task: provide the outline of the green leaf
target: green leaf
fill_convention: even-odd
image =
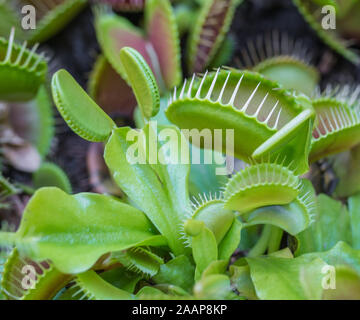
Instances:
[[[330,267],[335,267],[335,272],[330,269],[324,270],[324,283],[327,285],[331,285],[332,281],[337,290],[329,288],[323,291],[324,299],[355,299],[359,297],[360,289],[360,250],[355,250],[347,243],[340,241],[331,249],[327,251],[306,254],[301,257],[309,259],[319,258],[326,262]],[[335,278],[332,280],[331,277]]]
[[[63,170],[58,166],[53,163],[44,162],[41,166],[33,175],[33,180],[34,186],[37,190],[42,187],[57,187],[59,188],[67,193],[72,193],[72,189],[71,184],[67,176]]]
[[[169,120],[180,128],[191,130],[188,138],[195,145],[221,151],[229,156],[233,155],[246,162],[251,162],[251,159],[259,160],[268,158],[272,163],[280,159],[284,161],[284,166],[291,166],[295,174],[302,174],[308,171],[308,156],[310,145],[313,121],[315,114],[309,101],[305,103],[282,88],[278,84],[268,80],[259,74],[235,69],[225,70],[218,69],[217,72],[207,73],[201,78],[194,77],[189,82],[185,81],[181,90],[175,90],[165,114]],[[219,138],[219,143],[201,143],[198,134],[206,134],[210,137]],[[215,137],[217,128],[222,128],[221,136]],[[233,141],[233,145],[229,142]]]
[[[237,172],[227,183],[224,193],[224,208],[235,210],[241,213],[248,212],[258,208],[273,205],[284,205],[293,201],[299,193],[299,187],[300,181],[298,177],[294,175],[292,171],[285,167],[279,164],[267,163],[263,163],[253,165]]]
[[[328,265],[337,266],[345,265],[357,271],[358,274],[360,274],[360,250],[355,250],[348,244],[340,240],[334,247],[327,251],[323,252],[316,252],[305,254],[302,257],[309,259],[319,258],[326,262]]]
[[[15,27],[16,29],[17,38],[23,39],[24,37],[23,30],[20,23],[21,21],[19,14],[14,9],[10,1],[4,0],[0,1],[0,37],[6,37],[8,36],[10,32],[12,27]]]
[[[313,221],[315,213],[314,203],[315,199],[315,191],[310,181],[303,179],[301,181],[300,192],[297,198],[292,202],[286,205],[280,206],[269,206],[260,208],[250,213],[246,218],[246,226],[251,226],[259,224],[269,224],[281,228],[292,235],[296,235],[306,229]]]
[[[238,247],[240,243],[241,235],[242,225],[240,221],[236,219],[235,218],[231,227],[225,236],[220,243],[218,247],[219,255],[219,259],[222,260],[229,260],[234,252]]]
[[[224,274],[226,271],[228,265],[228,261],[226,260],[218,260],[211,262],[207,268],[204,271],[202,275],[202,279],[211,275]]]
[[[322,270],[326,263],[318,258],[311,259],[300,257],[294,259],[270,257],[260,257],[256,258],[246,258],[250,268],[250,273],[255,287],[257,296],[261,299],[268,300],[302,300],[307,299],[316,300],[321,298],[322,292],[322,279],[323,277]]]
[[[128,47],[125,47],[120,50],[120,57],[122,65],[136,97],[139,106],[144,117],[148,119],[154,116],[158,113],[160,106],[160,95],[155,78],[149,66],[139,52],[132,48]]]
[[[225,300],[234,299],[238,297],[233,293],[230,282],[230,279],[225,275],[215,274],[217,275],[210,275],[203,278],[195,284],[194,289],[194,294],[197,299],[204,300],[208,299],[209,300]]]
[[[187,153],[188,149],[188,145],[185,141],[185,138],[177,127],[172,125],[164,126],[162,125],[156,126],[156,123],[150,122],[150,124],[144,127],[144,132],[149,139],[146,145],[146,150],[149,150],[149,156],[150,158],[151,143],[151,139],[156,139],[157,143],[157,155],[156,160],[148,158],[148,160],[152,168],[156,173],[161,182],[165,186],[164,190],[169,200],[172,204],[173,209],[182,220],[185,218],[185,213],[189,211],[189,201],[188,183],[190,168],[190,161]],[[172,158],[168,156],[168,152],[172,152],[176,151],[177,157]],[[172,142],[177,140],[177,145]]]
[[[66,70],[61,69],[55,73],[52,79],[52,92],[55,103],[60,113],[71,129],[77,134],[84,139],[95,142],[103,142],[107,140],[115,124],[111,119],[87,94]]]
[[[164,263],[162,259],[158,256],[150,251],[140,247],[131,248],[123,252],[119,252],[113,253],[113,257],[130,270],[148,276],[153,276],[159,272],[160,265]]]
[[[170,247],[175,255],[180,255],[185,251],[185,247],[180,238],[180,225],[183,219],[184,212],[178,212],[174,210],[166,192],[168,186],[159,177],[150,165],[146,163],[146,156],[144,136],[139,136],[137,131],[125,127],[114,130],[105,148],[105,161],[113,176],[115,181],[131,200],[135,203],[137,207],[141,208],[144,212],[157,228],[166,238]],[[136,146],[139,155],[143,155],[142,159],[136,159],[129,155],[131,151],[135,153]],[[138,142],[131,142],[130,135],[138,138]]]
[[[190,292],[193,286],[194,282],[194,276],[195,268],[188,258],[186,256],[182,255],[169,261],[165,264],[161,265],[158,274],[151,278],[157,283],[167,283],[175,285],[180,287]]]
[[[349,215],[347,209],[342,203],[331,198],[321,193],[317,198],[318,208],[318,215],[316,221],[306,230],[296,236],[298,243],[298,247],[296,251],[297,256],[305,253],[325,251],[330,249],[339,241],[345,241],[351,244],[351,235]]]
[[[225,36],[230,27],[236,7],[242,0],[230,0],[226,1],[220,0],[210,0],[203,2],[201,10],[197,17],[193,26],[191,34],[188,40],[188,67],[190,72],[202,72],[209,64],[216,54],[223,42]]]
[[[192,196],[196,196],[199,194],[216,194],[222,186],[226,183],[227,179],[226,175],[220,175],[216,174],[218,169],[224,168],[224,166],[218,165],[214,160],[219,157],[220,154],[218,152],[206,149],[201,149],[195,146],[196,145],[189,144],[190,152],[190,159],[194,159],[198,155],[199,159],[203,159],[207,158],[212,159],[212,164],[206,164],[199,160],[200,163],[194,163],[195,161],[191,162],[189,181],[189,191]]]
[[[180,41],[175,16],[171,4],[169,0],[147,0],[145,7],[145,15],[147,34],[149,40],[154,48],[158,58],[162,76],[167,88],[170,89],[179,84],[182,78],[181,69]]]
[[[336,268],[335,275],[336,276],[335,280],[335,284],[336,288],[329,287],[328,289],[324,290],[323,299],[326,300],[360,300],[360,278],[359,274],[352,269],[345,266],[340,266]]]
[[[331,160],[333,169],[338,179],[338,183],[336,187],[335,194],[338,197],[348,197],[360,192],[360,145],[350,149],[335,156]]]
[[[43,6],[37,3],[34,3],[38,11],[42,11],[42,16],[37,22],[36,28],[28,30],[27,34],[30,39],[30,41],[34,43],[39,42],[43,42],[55,35],[61,30],[77,15],[84,9],[87,4],[87,0],[62,0],[64,1],[43,4]]]
[[[0,99],[3,101],[22,102],[31,100],[35,98],[40,87],[45,81],[48,68],[47,63],[43,56],[36,53],[36,47],[30,50],[27,47],[26,41],[23,46],[15,42],[15,29],[12,27],[9,39],[0,38]]]
[[[298,0],[293,0],[294,4],[298,7],[299,12],[301,13],[303,17],[306,21],[316,33],[323,42],[337,53],[341,55],[348,60],[356,64],[359,64],[360,59],[357,53],[347,48],[343,40],[339,34],[338,35],[338,30],[327,30],[323,28],[321,23],[321,19],[317,19],[317,17],[324,17],[318,14],[321,5],[316,6],[312,1]]]
[[[211,231],[206,227],[204,225],[201,231],[198,235],[192,237],[191,246],[192,246],[194,261],[195,259],[196,265],[195,280],[199,280],[204,270],[208,267],[210,263],[218,259],[218,249],[216,240],[214,235],[212,231]]]
[[[126,291],[118,288],[114,286],[107,282],[102,278],[93,270],[90,270],[86,272],[77,275],[76,280],[77,287],[73,290],[80,288],[74,296],[78,296],[82,298],[79,299],[84,299],[84,294],[88,300],[131,300],[135,299],[134,295],[133,295]]]
[[[4,267],[4,271],[2,275],[2,281],[1,285],[6,296],[10,300],[50,300],[54,298],[60,289],[66,286],[73,276],[68,274],[64,274],[58,271],[50,261],[46,261],[36,262],[25,256],[20,255],[16,247],[9,256]],[[34,271],[33,278],[30,273],[31,271]],[[23,285],[25,283],[29,284],[29,286]]]
[[[182,300],[192,300],[193,298],[192,296],[178,295],[167,294],[160,290],[154,287],[146,286],[142,288],[141,288],[137,294],[136,296],[141,300],[177,300],[175,301]]]
[[[231,282],[239,292],[241,296],[245,296],[248,299],[253,300],[257,299],[255,288],[250,275],[250,270],[248,265],[241,266],[231,265],[229,269]]]
[[[350,219],[352,239],[352,247],[355,249],[360,249],[360,193],[349,198],[348,201]]]
[[[124,267],[121,267],[106,271],[100,274],[101,278],[102,278],[109,283],[118,288],[126,291],[130,293],[133,293],[138,282],[141,280],[142,276],[136,273],[131,272],[127,270],[128,269]]]
[[[111,197],[96,194],[82,193],[71,196],[56,188],[44,188],[37,191],[27,205],[19,230],[14,234],[0,233],[0,243],[5,241],[14,242],[19,252],[35,260],[43,260],[50,259],[58,270],[64,273],[79,273],[87,270],[105,253],[122,250],[135,246],[148,245],[166,245],[164,238],[156,234],[151,223],[142,212]]]
[[[223,200],[217,199],[211,199],[207,201],[205,199],[201,198],[197,205],[193,204],[194,211],[192,215],[192,221],[200,221],[204,223],[207,228],[212,231],[218,244],[221,242],[233,224],[235,216],[234,211],[226,209],[225,210]],[[191,223],[189,219],[185,223],[185,225],[189,225]]]

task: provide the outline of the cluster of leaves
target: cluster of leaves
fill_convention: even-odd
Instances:
[[[168,0],[147,0],[135,9],[130,1],[110,1],[116,10],[144,9],[144,32],[106,6],[96,7],[95,24],[98,39],[103,53],[98,60],[91,77],[89,96],[66,70],[59,70],[52,78],[51,86],[53,99],[61,115],[74,132],[87,141],[104,144],[104,159],[112,180],[121,191],[121,198],[108,194],[83,193],[71,195],[57,187],[46,187],[36,191],[27,205],[18,231],[0,231],[0,243],[13,248],[4,262],[1,283],[2,294],[9,299],[326,299],[360,298],[360,185],[356,177],[359,171],[357,159],[360,141],[360,88],[347,86],[315,93],[321,75],[306,57],[306,50],[286,35],[272,32],[243,49],[241,60],[246,70],[219,67],[229,55],[230,38],[225,36],[239,1],[224,0],[198,1],[195,26],[188,37],[187,68],[192,77],[181,80],[179,30],[187,30],[176,17],[195,5],[186,1],[174,9]],[[234,153],[226,156],[235,158],[242,169],[220,180],[216,173],[216,166],[189,164],[190,152],[199,148],[213,157],[227,152],[225,135],[219,149],[206,150],[199,141],[187,140],[180,129],[205,130],[232,129],[234,133]],[[333,197],[315,191],[316,161],[327,158],[332,164],[340,181]],[[116,112],[128,117],[136,106],[134,117],[138,128],[118,127]],[[23,286],[24,276],[19,270],[30,265],[36,273],[29,286]],[[127,152],[133,148],[144,157],[144,163],[131,164]],[[175,138],[164,142],[161,130],[171,130]],[[168,150],[176,150],[177,159],[168,159]],[[220,68],[201,75],[195,74],[215,66]],[[157,137],[154,149],[151,137]],[[154,157],[163,160],[153,164]],[[130,142],[128,136],[138,138]]]

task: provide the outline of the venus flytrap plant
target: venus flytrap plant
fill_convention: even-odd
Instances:
[[[9,40],[2,38],[0,40],[0,79],[2,79],[2,83],[0,93],[0,99],[7,101],[24,101],[29,100],[35,97],[40,85],[44,82],[47,71],[47,64],[43,56],[35,53],[37,45],[34,46],[31,51],[26,48],[26,42],[21,46],[15,43],[15,29],[12,29]]]
[[[359,144],[358,136],[359,120],[359,107],[355,105],[358,90],[355,90],[349,94],[344,96],[344,92],[340,91],[337,96],[328,91],[321,96],[312,100],[312,104],[317,115],[316,123],[313,132],[313,136],[310,155],[310,161],[312,162],[324,157],[350,149],[358,144]]]
[[[296,198],[299,192],[299,188],[300,182],[298,177],[293,174],[290,170],[280,164],[272,164],[264,163],[251,166],[239,172],[230,179],[225,189],[224,195],[225,207],[226,208],[238,211],[242,214],[253,210],[257,208],[276,204],[280,205],[289,203]]]
[[[345,151],[330,158],[331,163],[335,173],[338,180],[338,183],[335,190],[335,195],[338,197],[347,197],[352,196],[359,192],[360,192],[359,178],[358,174],[359,170],[359,151],[360,153],[359,144],[350,150]]]
[[[35,7],[36,13],[36,29],[26,31],[25,36],[30,42],[44,42],[56,34],[70,22],[87,4],[87,0],[55,0],[57,1],[49,0],[16,0],[14,5],[20,8],[26,5],[31,5]]]
[[[135,271],[145,272],[149,276],[159,272],[164,278],[163,258],[142,247],[168,246],[177,259],[184,261],[180,265],[192,263],[187,257],[190,253],[180,236],[188,205],[187,182],[189,165],[161,164],[130,165],[126,157],[126,134],[131,128],[113,129],[105,148],[105,159],[120,187],[145,214],[133,207],[111,197],[93,194],[81,194],[70,196],[56,188],[44,188],[36,192],[26,208],[21,226],[16,233],[0,232],[0,243],[5,244],[15,244],[19,254],[36,261],[49,260],[56,269],[66,274],[76,274],[75,281],[77,288],[70,288],[71,298],[128,299],[135,297],[132,293],[114,287],[94,272],[86,270],[96,267],[95,263],[107,253],[114,252],[112,259],[120,261]],[[82,116],[96,115],[97,121],[101,116],[105,123],[109,117],[97,112],[98,108],[83,92],[80,87],[75,86],[69,75],[62,70],[53,76],[53,93],[59,110],[63,112],[73,129],[86,138],[90,137],[81,130],[84,121],[77,112],[69,112],[71,100],[88,107]],[[193,217],[192,221],[205,221],[213,230],[207,229],[207,234],[219,241],[220,256],[227,260],[239,242],[240,230],[231,211],[225,210],[225,216],[219,216],[219,223],[228,215],[226,226],[221,230],[216,223],[217,209],[222,209],[220,201],[208,212],[202,210]],[[170,298],[179,295],[188,297],[188,293],[176,285],[166,286],[159,284],[150,290],[155,297]],[[131,49],[124,48],[121,54],[124,62],[139,67],[138,73],[148,68],[140,56]],[[209,276],[201,279],[206,288],[224,280],[230,290],[229,279],[225,276]],[[152,78],[141,73],[137,76],[144,79],[139,82],[134,82],[134,88],[141,84],[151,91]],[[150,109],[157,105],[140,103],[140,107],[145,109],[143,114],[154,114]],[[207,295],[198,286],[194,293],[198,297]],[[143,130],[149,136],[153,129],[147,124]],[[44,291],[48,290],[49,298],[55,293],[48,287]],[[116,252],[131,249],[117,257]],[[15,296],[19,298],[26,296],[24,291]],[[201,272],[207,269],[198,261]],[[94,241],[88,241],[89,230]],[[144,290],[137,295],[145,298]],[[52,283],[45,275],[45,283]],[[88,112],[90,108],[95,108],[95,113]],[[160,142],[157,152],[162,152]],[[9,265],[7,272],[13,274]],[[97,131],[90,138],[97,137]],[[169,252],[165,256],[169,260]],[[157,267],[153,270],[154,262]],[[70,100],[71,95],[76,98]]]
[[[119,55],[121,48],[128,46],[133,48],[140,52],[156,76],[156,80],[162,91],[166,91],[179,83],[181,78],[179,38],[174,13],[168,0],[164,1],[152,0],[147,2],[144,12],[145,26],[143,30],[135,26],[125,18],[114,14],[107,7],[98,6],[95,10],[95,24],[97,36],[104,55],[99,57],[91,74],[89,84],[89,93],[101,107],[111,115],[130,116],[136,106],[132,91],[127,84],[126,74],[122,67]]]
[[[203,71],[207,67],[208,67],[225,38],[225,35],[230,27],[236,7],[243,1],[240,0],[213,0],[204,2],[196,20],[195,26],[188,40],[188,68],[190,73],[195,73]]]
[[[53,136],[54,132],[52,114],[52,105],[45,85],[45,81],[47,70],[47,64],[44,54],[36,54],[37,44],[31,50],[27,48],[25,41],[20,47],[15,41],[15,30],[13,27],[10,34],[9,40],[2,38],[0,39],[2,50],[2,61],[0,64],[0,80],[2,84],[0,92],[0,98],[3,102],[1,106],[1,154],[7,164],[21,171],[32,172],[36,170],[39,166],[42,158],[48,154]]]
[[[336,26],[335,30],[331,29],[324,29],[321,23],[321,19],[324,18],[324,15],[319,14],[321,7],[325,5],[332,5],[337,4],[337,1],[325,1],[325,3],[319,4],[312,0],[293,0],[294,4],[297,6],[299,11],[307,22],[314,30],[322,41],[336,52],[344,57],[348,60],[356,64],[360,62],[358,54],[354,51],[348,48],[347,41],[341,37],[341,23]],[[336,12],[336,22],[340,16],[341,18],[341,11],[346,5],[343,4],[336,6],[340,12]],[[344,20],[346,25],[347,18],[345,14]],[[355,10],[354,12],[358,12],[358,6]],[[355,1],[351,5],[355,7]],[[346,1],[348,5],[352,2]],[[356,30],[356,28],[351,28],[352,30]],[[354,20],[356,21],[356,15]]]
[[[58,291],[64,287],[73,276],[60,273],[52,264],[51,262],[43,261],[38,263],[20,255],[18,251],[14,249],[9,256],[4,267],[4,271],[2,275],[1,284],[2,290],[9,300],[45,300],[52,299]],[[25,269],[28,272],[36,272],[33,276],[24,277],[24,273]]]
[[[1,1],[0,2],[0,35],[2,37],[6,37],[8,36],[10,32],[12,27],[15,27],[16,33],[20,39],[24,38],[23,31],[19,23],[19,18],[12,5],[9,0],[3,0]]]
[[[170,3],[166,1],[151,0],[146,2],[145,17],[146,33],[134,26],[125,18],[112,14],[101,9],[96,11],[95,25],[98,39],[106,57],[116,71],[126,80],[126,74],[125,74],[118,54],[121,49],[126,46],[132,47],[141,53],[145,60],[151,67],[160,85],[165,84],[169,89],[178,84],[181,79],[179,54],[180,56],[179,42],[175,20]]]
[[[61,168],[53,163],[48,162],[44,162],[40,167],[33,175],[33,184],[35,189],[39,189],[43,187],[50,186],[57,187],[62,190],[68,193],[72,193],[72,189],[71,184],[67,176]]]
[[[134,12],[143,10],[145,5],[146,0],[101,0],[101,2],[111,5],[113,9],[117,11]]]
[[[241,60],[243,69],[249,69],[262,74],[269,79],[278,82],[287,89],[294,89],[307,95],[312,96],[319,82],[320,75],[316,68],[311,63],[312,60],[310,50],[304,45],[302,41],[291,38],[288,34],[279,32],[275,30],[274,31],[258,37],[254,40],[248,41],[246,47],[241,50]]]
[[[153,72],[140,53],[132,48],[125,47],[117,54],[124,75],[131,86],[139,106],[141,129],[118,128],[113,120],[97,105],[65,70],[60,70],[52,78],[52,92],[57,108],[72,130],[84,139],[105,143],[104,159],[115,181],[126,197],[122,199],[105,195],[86,193],[69,195],[58,188],[50,187],[37,190],[26,207],[23,219],[17,232],[0,232],[0,245],[16,246],[4,266],[2,285],[6,298],[21,299],[178,299],[221,299],[270,298],[315,299],[327,297],[321,285],[323,267],[335,262],[341,276],[342,288],[347,288],[346,277],[357,280],[360,262],[357,251],[350,250],[340,241],[348,241],[358,248],[357,225],[357,212],[360,201],[355,197],[350,200],[351,223],[347,215],[340,215],[346,223],[340,223],[336,204],[332,228],[338,228],[330,240],[324,231],[320,235],[321,242],[334,249],[317,254],[316,230],[326,230],[326,223],[331,214],[322,201],[323,195],[317,198],[311,182],[298,176],[307,171],[311,137],[315,113],[308,98],[283,89],[277,84],[256,73],[231,69],[208,73],[201,78],[186,80],[180,89],[175,89],[166,111],[167,119],[154,127],[153,120],[164,116],[160,107],[160,93]],[[190,202],[189,191],[189,144],[180,129],[235,129],[235,155],[250,164],[242,170],[230,177],[222,192],[202,195]],[[257,225],[262,226],[262,233],[253,247],[232,264],[231,259],[246,231]],[[36,271],[35,285],[27,290],[18,286],[22,279],[17,270],[27,264],[34,266]],[[295,257],[289,249],[279,251],[282,238],[297,239]],[[344,104],[349,110],[355,110],[356,102]],[[171,132],[172,141],[164,140],[164,132]],[[66,184],[60,177],[59,184],[66,190]],[[169,155],[169,150],[176,150],[176,156]],[[168,119],[179,126],[169,125]],[[304,240],[310,234],[308,244]]]
[[[107,140],[110,135],[112,130],[115,125],[113,121],[104,112],[87,94],[65,70],[61,70],[56,73],[52,80],[52,90],[55,103],[61,115],[65,119],[72,130],[84,139],[95,142],[103,142]],[[82,117],[85,113],[90,113],[87,118]],[[70,107],[74,104],[77,108]]]
[[[285,158],[284,166],[292,164],[292,168],[297,174],[306,172],[308,168],[308,160],[307,156],[309,151],[310,135],[314,113],[308,101],[298,99],[279,87],[277,83],[270,81],[258,74],[246,71],[239,71],[234,69],[226,70],[218,70],[217,72],[207,73],[199,80],[194,75],[190,82],[185,81],[181,89],[174,90],[174,94],[170,98],[166,114],[169,120],[183,129],[213,130],[220,128],[234,130],[234,155],[247,162],[251,159],[261,159],[269,156],[273,162],[280,158]],[[224,140],[221,145],[222,151],[226,152],[226,144]],[[300,144],[303,149],[299,148]]]

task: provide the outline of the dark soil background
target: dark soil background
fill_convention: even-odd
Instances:
[[[235,15],[231,31],[236,40],[236,49],[232,65],[235,65],[236,57],[240,55],[240,51],[248,39],[253,39],[259,35],[275,29],[286,32],[294,38],[303,39],[307,46],[313,50],[314,62],[318,66],[326,61],[331,61],[332,68],[323,77],[322,84],[338,82],[344,79],[360,83],[360,69],[340,57],[324,46],[304,20],[290,0],[248,0],[239,6]],[[99,50],[93,26],[93,15],[89,8],[83,12],[59,34],[44,45],[54,52],[53,68],[58,69],[59,67],[67,69],[79,82],[82,86],[86,87],[88,78]],[[86,154],[88,143],[71,132],[61,118],[57,116],[57,132],[51,159],[62,167],[70,177],[74,192],[89,191],[91,188],[88,182],[86,164]],[[140,19],[140,14],[131,15],[132,20]]]

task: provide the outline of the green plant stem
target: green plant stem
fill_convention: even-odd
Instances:
[[[271,225],[265,225],[263,228],[261,235],[254,247],[249,251],[248,256],[249,257],[255,257],[264,254],[268,246],[268,243],[271,235],[272,227]]]
[[[278,251],[280,247],[281,241],[283,234],[283,230],[277,227],[273,226],[272,227],[270,238],[268,244],[268,253],[272,253]]]
[[[13,245],[15,241],[15,233],[9,232],[0,232],[0,247],[3,246]]]

